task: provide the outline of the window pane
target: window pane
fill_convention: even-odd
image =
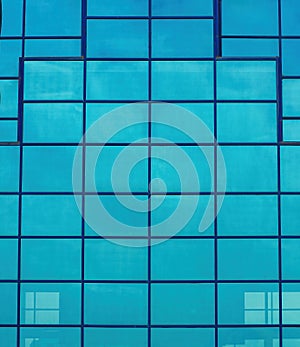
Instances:
[[[300,329],[298,328],[283,328],[283,347],[293,347],[297,346],[300,342]]]
[[[204,280],[213,279],[214,275],[214,245],[213,240],[188,240],[170,239],[152,248],[151,256],[152,254],[151,278],[154,280]],[[207,264],[211,264],[208,267]]]
[[[22,235],[47,235],[52,236],[75,235],[81,235],[81,225],[82,217],[77,207],[73,196],[57,195],[26,195],[22,197]]]
[[[1,195],[0,198],[0,218],[1,222],[0,235],[10,236],[17,235],[18,233],[18,203],[19,197],[16,195]]]
[[[276,100],[276,63],[272,61],[262,62],[252,61],[219,61],[217,64],[217,85],[218,99],[223,100]]]
[[[210,284],[152,284],[151,294],[152,298],[151,302],[152,320],[152,324],[156,325],[167,324],[165,325],[202,324],[214,324],[214,285]]]
[[[0,119],[0,142],[16,142],[18,137],[18,121],[3,120],[1,121]]]
[[[238,39],[234,38],[234,39],[227,38],[222,40],[222,55],[226,57],[269,57],[267,56],[274,57],[279,55],[278,39],[263,39],[257,38],[253,39],[245,38]]]
[[[0,324],[16,324],[17,322],[17,284],[13,283],[1,283],[0,286],[0,301],[1,307]],[[2,334],[0,328],[0,341],[2,342],[2,336],[7,334]],[[7,346],[12,347],[12,344]],[[2,347],[2,343],[1,344]]]
[[[281,286],[283,286],[282,291],[282,310],[283,308],[282,316],[283,324],[299,324],[300,322],[300,290],[299,283],[285,283]]]
[[[65,61],[26,61],[24,69],[24,99],[41,100],[81,100],[83,95],[82,77],[83,77],[83,62]]]
[[[73,57],[81,55],[81,40],[77,39],[26,39],[25,44],[25,55],[28,57],[61,57],[68,56]]]
[[[100,62],[87,62],[87,100],[146,100],[148,97],[148,63],[144,62],[113,62],[104,61]]]
[[[282,84],[283,88],[283,115],[286,116],[292,117],[296,117],[300,116],[300,101],[299,97],[300,89],[300,79],[286,79],[288,80],[283,80]]]
[[[81,267],[81,240],[59,240],[51,239],[45,240],[31,239],[33,240],[26,239],[22,241],[22,259],[21,263],[22,267],[21,271],[22,275],[22,279],[39,280],[46,280],[61,279],[65,280],[69,279],[80,279]]]
[[[300,26],[299,17],[300,13],[299,6],[299,2],[296,0],[281,0],[282,12],[282,34],[285,35],[299,35],[300,33]]]
[[[91,16],[148,16],[148,0],[113,0],[115,1],[107,0],[88,0],[88,15]]]
[[[218,245],[218,259],[219,279],[228,280],[236,280],[240,279],[247,280],[275,280],[278,276],[278,241],[274,240],[258,239],[250,239],[246,240],[219,240]]]
[[[18,81],[12,80],[0,80],[0,91],[1,95],[0,112],[0,117],[17,117],[18,115]]]
[[[292,146],[282,146],[281,149],[281,190],[287,192],[296,191],[300,191],[299,171],[300,165],[300,148]]]
[[[213,54],[213,22],[210,20],[153,20],[152,27],[153,34],[152,51],[152,56],[155,58],[182,58],[211,57]]]
[[[285,239],[283,240],[282,241],[282,275],[283,279],[288,280],[297,280],[300,276],[300,253],[299,255],[300,240],[296,239]]]
[[[21,284],[21,286],[21,324],[80,324],[81,320],[80,309],[80,288],[80,284],[68,284],[48,283],[44,284],[40,283]]]
[[[283,58],[282,56],[283,74],[286,75],[298,75],[300,74],[300,70],[297,57],[299,56],[300,50],[300,40],[296,39],[284,39],[286,40],[282,40],[282,52]],[[295,7],[296,8],[299,6]]]
[[[213,0],[191,0],[187,1],[177,0],[152,0],[152,15],[163,16],[205,16],[212,15],[213,9]]]
[[[162,62],[154,61],[152,64],[152,96],[154,100],[206,100],[213,99],[213,62],[189,62],[185,61],[181,62],[168,62],[166,61]]]
[[[300,196],[298,195],[281,195],[281,220],[282,234],[285,235],[300,235],[300,216],[299,212],[300,206]]]
[[[88,20],[88,57],[113,58],[143,58],[148,57],[148,20],[125,20]]]
[[[16,346],[17,342],[17,329],[13,328],[0,328],[0,342],[2,347],[12,347]]]
[[[85,324],[129,325],[132,324],[136,325],[147,324],[147,285],[141,284],[85,284]]]
[[[18,255],[18,241],[15,239],[1,239],[0,242],[0,265],[1,263],[0,272],[0,279],[10,280],[14,280],[17,279],[17,275]]]
[[[22,34],[22,18],[23,4],[23,0],[2,0],[2,21],[3,19],[1,34],[3,36],[21,36]]]
[[[282,122],[283,128],[283,141],[288,141],[295,142],[300,141],[300,124],[299,120],[285,120]]]
[[[21,53],[22,47],[22,41],[20,40],[1,40],[0,43],[0,76],[7,76],[11,77],[14,76],[18,76],[19,66],[19,57],[21,56],[22,52]]]

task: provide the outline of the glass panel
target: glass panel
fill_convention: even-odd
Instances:
[[[213,53],[213,20],[153,20],[152,27],[152,32],[153,36],[152,40],[152,56],[155,58],[185,58],[208,57],[212,57]]]
[[[285,239],[283,240],[282,241],[282,278],[286,280],[295,280],[299,279],[300,275],[300,256],[299,252],[300,240],[296,239]]]
[[[0,92],[1,96],[0,111],[0,117],[17,117],[18,115],[18,81],[12,80],[0,80]]]
[[[228,280],[236,280],[240,279],[247,280],[275,280],[278,276],[278,240],[256,239],[250,239],[246,240],[218,240],[218,267],[219,279]]]
[[[13,328],[0,328],[0,342],[2,347],[12,347],[16,346],[17,342],[17,329]]]
[[[20,40],[1,40],[0,43],[0,76],[18,76],[19,68],[19,57],[21,56],[22,52],[22,41]]]
[[[80,279],[81,267],[81,240],[60,240],[50,239],[46,240],[32,239],[22,239],[22,254],[21,269],[22,279],[38,280],[53,279],[62,280]]]
[[[282,234],[285,235],[300,235],[300,216],[299,212],[300,206],[300,195],[281,195],[281,222]]]
[[[17,275],[18,253],[18,243],[16,239],[0,239],[0,265],[1,263],[0,272],[0,279],[10,280],[17,279]]]
[[[285,35],[300,35],[300,29],[299,14],[300,16],[299,2],[296,0],[281,0],[282,14],[282,34]]]
[[[16,324],[17,322],[17,284],[13,283],[1,283],[0,286],[0,303],[1,307],[0,324]],[[6,335],[4,331],[0,329],[0,340],[2,343],[2,338],[7,336]],[[8,336],[13,333],[11,332],[6,332],[9,333],[7,337],[12,339],[13,340],[12,336]]]
[[[300,328],[283,328],[283,347],[294,347],[300,344]]]
[[[21,36],[22,34],[22,20],[23,4],[23,0],[2,0],[2,18],[3,22],[2,25],[1,36]]]
[[[283,80],[282,84],[283,88],[283,115],[285,116],[294,117],[299,117],[300,115],[300,101],[299,97],[300,89],[300,79],[289,79],[287,80]]]
[[[269,57],[267,56],[274,57],[279,55],[278,39],[262,39],[258,38],[252,39],[248,38],[234,39],[227,38],[222,40],[222,56],[233,57]]]
[[[177,62],[171,62],[165,61],[161,62],[155,61],[152,64],[152,94],[153,100],[206,100],[213,99],[213,62],[191,62],[187,61]]]
[[[125,20],[88,20],[88,37],[87,41],[88,57],[111,58],[143,58],[148,57],[148,20]]]
[[[295,142],[300,141],[300,124],[299,120],[286,120],[282,122],[283,126],[283,141],[288,141]]]
[[[300,167],[300,148],[292,146],[282,146],[281,149],[281,190],[284,192],[300,191],[299,171]]]
[[[19,190],[19,160],[20,151],[19,147],[15,146],[0,146],[0,160],[1,164],[0,173],[0,192],[15,192]]]
[[[136,325],[147,324],[147,285],[141,284],[85,284],[85,324],[129,325],[132,324]]]
[[[300,320],[300,288],[299,283],[292,284],[290,283],[285,283],[281,286],[283,286],[282,291],[282,307],[283,311],[282,314],[282,318],[283,324],[299,324]]]
[[[20,198],[16,195],[1,195],[0,198],[0,218],[1,222],[0,235],[10,236],[17,235],[18,233],[18,199]]]
[[[157,325],[161,325],[206,324],[214,324],[214,284],[152,284],[151,294],[152,298],[151,302],[152,320],[152,324]]]
[[[284,39],[286,40],[282,40],[282,60],[283,74],[286,75],[300,75],[300,70],[298,62],[298,58],[300,51],[300,40],[298,39]]]
[[[87,0],[88,8],[88,15],[91,16],[148,16],[148,0],[113,0],[115,1],[107,0]]]
[[[187,1],[181,0],[152,0],[152,14],[156,16],[205,16],[212,15],[213,11],[213,0],[191,0]]]
[[[62,57],[66,56],[75,57],[81,55],[81,40],[69,39],[68,40],[62,39],[26,39],[25,44],[25,55],[28,57]]]
[[[18,122],[16,121],[0,120],[0,142],[16,142],[17,140],[18,134]]]

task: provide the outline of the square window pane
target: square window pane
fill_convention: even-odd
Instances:
[[[144,58],[148,57],[148,20],[106,20],[89,20],[88,24],[87,51],[88,57],[111,58]]]
[[[0,218],[1,222],[0,235],[3,236],[13,236],[18,234],[18,203],[19,197],[16,195],[0,195]]]
[[[220,211],[218,215],[218,234],[226,236],[257,235],[261,236],[266,235],[277,235],[278,231],[278,199],[276,195],[272,196],[262,195],[226,195]]]
[[[148,0],[113,0],[115,1],[107,0],[87,0],[88,8],[88,15],[91,16],[148,16]]]
[[[36,147],[32,146],[23,148],[23,191],[44,192],[51,192],[55,191],[60,192],[68,192],[72,191],[72,171],[74,155],[77,147],[69,146],[57,146],[53,147],[47,146]]]
[[[132,62],[128,61],[124,62],[109,61],[93,62],[92,61],[87,63],[87,100],[146,100],[148,97],[148,62]]]
[[[300,206],[300,195],[281,195],[281,226],[282,234],[285,235],[300,235],[300,216],[299,212]]]
[[[1,95],[0,112],[0,117],[18,117],[18,81],[14,80],[0,80],[0,91]]]
[[[22,250],[21,269],[22,279],[39,280],[61,280],[59,279],[68,280],[76,280],[80,279],[81,267],[81,240],[66,240],[50,239],[46,240],[32,239],[33,240],[26,239],[22,241]]]
[[[300,276],[300,256],[299,252],[300,240],[296,239],[286,239],[282,240],[282,278],[285,280],[297,280]]]
[[[217,64],[217,92],[219,100],[276,100],[276,62],[270,61],[219,61]]]
[[[213,20],[153,20],[152,25],[152,56],[155,58],[188,58],[211,57],[213,56]]]
[[[85,317],[85,324],[127,325],[138,325],[147,324],[147,285],[143,284],[91,284],[85,284],[85,297],[84,301]]]
[[[16,142],[18,137],[18,121],[4,120],[0,121],[0,142]]]
[[[19,147],[15,146],[0,146],[0,160],[1,164],[0,173],[0,191],[5,192],[15,192],[19,190],[19,159],[20,151]]]
[[[276,104],[248,103],[240,104],[242,103],[219,103],[217,111],[218,141],[221,142],[277,142],[277,113]]]
[[[298,328],[283,328],[283,347],[294,347],[300,344],[300,329]]]
[[[81,35],[81,0],[53,0],[50,2],[44,0],[37,2],[34,0],[27,0],[26,5],[26,35],[40,36],[60,36]]]
[[[212,15],[213,11],[213,0],[191,0],[187,1],[179,0],[152,0],[152,14],[156,16],[207,16]]]
[[[161,325],[206,324],[214,324],[214,284],[152,284],[151,294],[152,296],[151,304],[152,318],[152,324],[157,325]]]
[[[39,100],[81,100],[83,96],[83,62],[77,61],[26,61],[24,68],[24,99]]]
[[[80,324],[81,320],[81,309],[80,305],[81,293],[81,284],[76,284],[44,283],[23,283],[21,286],[21,324]],[[33,312],[32,319],[28,319],[30,316],[26,313]],[[31,303],[31,297],[33,297],[33,305],[27,305]]]
[[[152,96],[154,100],[206,100],[213,99],[213,62],[191,62],[187,61],[175,62],[164,61],[162,62],[154,61],[152,64]]]
[[[10,76],[8,77],[18,76],[19,72],[19,58],[22,54],[22,41],[20,40],[1,40],[0,43],[0,76]]]
[[[283,141],[292,142],[296,142],[300,141],[300,121],[298,120],[285,120],[282,122],[283,128]]]
[[[283,93],[283,115],[285,116],[294,117],[299,117],[300,115],[300,101],[299,97],[300,89],[300,79],[285,79],[282,81]]]
[[[81,40],[77,39],[25,39],[25,55],[28,57],[73,57],[81,55]]]
[[[81,226],[82,218],[80,212],[77,207],[73,196],[59,195],[24,195],[22,198],[22,234],[24,235],[39,236],[44,235],[46,236],[81,235]]]
[[[151,256],[151,278],[154,280],[206,280],[214,278],[214,245],[213,240],[196,240],[170,239],[152,247]]]
[[[296,0],[281,0],[282,14],[282,35],[300,35],[300,26],[299,17],[300,13],[299,6],[299,2]]]
[[[104,239],[90,239],[85,241],[85,278],[88,280],[96,280],[100,278],[104,280],[146,280],[148,275],[148,253],[146,247],[127,247],[117,244],[118,240],[114,243]]]
[[[282,146],[281,149],[281,190],[284,192],[300,191],[299,171],[300,167],[300,148],[296,146]]]
[[[1,283],[0,286],[0,303],[1,307],[0,324],[16,324],[17,322],[17,284],[13,283]],[[1,342],[3,336],[1,333],[1,328],[0,331],[0,335],[1,347],[2,345],[2,340]],[[13,347],[11,346],[9,345],[9,347]]]
[[[278,5],[276,1],[264,0],[240,1],[242,0],[223,0],[222,5],[222,31],[224,35],[258,35],[262,36],[267,35],[278,35]]]
[[[2,347],[13,347],[17,345],[17,329],[15,328],[0,328],[0,342]]]
[[[222,146],[222,152],[225,160],[227,173],[227,191],[232,192],[269,192],[267,191],[276,192],[277,190],[277,148],[274,146]],[[219,175],[218,180],[220,185],[224,177]]]
[[[278,240],[258,239],[236,240],[218,240],[218,267],[219,279],[224,280],[274,280],[278,278]]]
[[[82,104],[74,103],[67,103],[69,104],[59,103],[52,104],[44,103],[38,104],[36,103],[32,104],[24,104],[24,142],[44,142],[42,143],[50,142],[54,143],[57,142],[72,142],[74,143],[79,142],[82,136],[82,130],[83,122],[82,115],[83,109]]]

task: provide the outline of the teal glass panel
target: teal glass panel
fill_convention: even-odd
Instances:
[[[0,119],[0,141],[3,142],[16,142],[17,140],[18,134],[17,136],[18,130],[18,121],[3,120],[1,121]]]
[[[286,239],[282,240],[282,278],[285,280],[297,280],[300,276],[300,256],[299,252],[300,240],[298,239]]]
[[[279,328],[266,328],[223,328],[219,330],[219,347],[240,346],[258,347],[267,346],[267,344],[271,344],[272,347],[279,347]],[[294,347],[293,345],[289,347]]]
[[[130,191],[137,192],[148,192],[148,176],[147,178],[148,163],[147,158],[148,154],[148,150],[147,146],[131,146],[127,147],[115,146],[107,146],[101,147],[101,151],[96,164],[96,174],[89,169],[86,173],[86,191],[92,191],[93,186],[92,183],[95,178],[97,191],[102,192],[126,192]],[[92,163],[95,162],[95,157],[99,152],[99,148],[93,146],[86,149],[86,163],[87,167],[91,167]],[[127,165],[132,165],[132,168],[129,174],[129,186],[126,177],[118,175],[112,177],[114,170],[123,171],[127,173]],[[126,156],[126,162],[123,160]]]
[[[295,117],[299,117],[300,115],[300,101],[299,97],[300,89],[300,79],[284,79],[282,83],[283,91],[283,116]]]
[[[226,195],[222,206],[218,216],[218,234],[226,236],[258,235],[262,236],[267,235],[277,235],[278,231],[278,199],[276,195],[272,196],[264,195]]]
[[[139,101],[148,99],[148,62],[130,62],[132,61],[118,62],[115,61],[111,62],[107,61],[95,62],[91,61],[87,63],[87,100],[137,100]]]
[[[133,328],[86,328],[84,332],[84,345],[87,347],[101,346],[118,347],[120,346],[125,347],[143,347],[147,346],[148,337],[147,334],[147,329],[137,328],[139,329]]]
[[[299,120],[284,120],[282,124],[283,126],[283,141],[297,142],[300,141],[300,124]]]
[[[0,117],[17,117],[18,115],[18,81],[12,80],[0,80],[0,92],[1,96],[0,111]]]
[[[281,190],[284,192],[299,192],[300,190],[299,172],[300,166],[300,148],[296,146],[282,146],[281,149]]]
[[[222,3],[222,31],[223,35],[258,35],[262,36],[267,35],[278,35],[278,5],[276,1],[262,0],[243,1],[237,0],[224,0]]]
[[[219,103],[217,111],[217,126],[218,142],[277,142],[277,117],[276,104],[248,103]]]
[[[22,16],[23,8],[23,0],[2,0],[2,22],[3,20],[1,34],[3,36],[21,36],[22,34],[22,24],[23,14]]]
[[[153,37],[152,48],[152,57],[157,58],[188,58],[211,57],[213,56],[213,20],[173,20],[153,20],[152,25],[152,33]]]
[[[278,278],[278,240],[259,239],[233,240],[218,240],[218,271],[219,279],[224,280],[236,280],[240,279],[245,280],[274,280]]]
[[[284,329],[283,327],[283,334],[282,332],[283,338],[283,347],[293,347],[297,346],[300,342],[300,328],[289,328],[285,327]]]
[[[26,61],[24,68],[24,99],[39,100],[81,100],[83,96],[83,62],[75,61]]]
[[[200,183],[201,192],[210,192],[213,184],[210,169],[205,154],[206,153],[211,163],[213,164],[213,147],[184,146],[180,147],[174,146],[156,146],[152,148],[152,179],[158,178],[165,182],[168,192],[195,192],[195,181],[193,178],[194,173],[186,174],[187,175],[181,174],[187,167],[194,171]],[[165,190],[164,186],[156,183],[152,188],[152,192],[160,192]],[[177,159],[177,161],[174,160],[175,166],[174,168],[171,158],[177,158],[175,157],[183,159],[181,161]],[[169,162],[162,158],[170,158]],[[187,157],[189,157],[192,162],[188,161]]]
[[[300,195],[281,195],[281,230],[283,235],[296,235],[296,236],[300,235],[300,216],[299,212],[300,206]]]
[[[72,191],[72,174],[73,160],[76,148],[72,146],[62,147],[64,146],[41,146],[39,147],[32,146],[23,148],[23,191],[44,192],[68,192]]]
[[[152,324],[157,325],[161,325],[208,324],[214,324],[214,284],[197,284],[152,284],[151,291],[151,300]]]
[[[0,192],[17,192],[19,189],[19,159],[20,151],[19,147],[15,146],[0,146],[0,160],[1,164],[0,171]]]
[[[0,279],[3,280],[15,280],[17,279],[18,257],[18,243],[16,239],[0,239],[0,265],[1,263],[0,272]]]
[[[143,284],[130,284],[127,283],[123,284],[85,284],[85,291],[84,307],[85,313],[85,324],[128,325],[142,325],[147,324],[147,285]]]
[[[278,284],[246,283],[235,284],[231,283],[227,283],[218,285],[218,318],[219,324],[230,325],[262,325],[279,324],[279,299]]]
[[[148,103],[143,103],[135,104],[134,106],[117,103],[112,104],[108,103],[88,103],[86,107],[86,118],[87,128],[90,128],[86,135],[86,141],[89,143],[132,143],[136,141],[148,143]],[[132,118],[140,123],[128,126],[121,130],[115,135],[108,140],[108,134],[113,134],[115,127],[115,122],[120,117],[120,121]],[[110,119],[106,124],[104,129],[103,124],[101,121],[95,124],[93,123],[96,122],[103,116],[107,117]],[[144,138],[144,141],[140,140]]]
[[[297,0],[281,0],[282,16],[282,34],[285,35],[300,35],[300,26],[299,17],[300,13],[299,4]]]
[[[175,61],[171,62],[167,61],[154,61],[152,64],[152,96],[153,100],[208,100],[213,99],[213,62],[197,62],[183,61],[179,62]]]
[[[87,0],[88,10],[88,15],[91,16],[148,16],[148,0],[117,0],[113,1],[109,0],[100,0],[102,1],[94,0]]]
[[[0,328],[0,342],[2,347],[12,347],[16,346],[17,342],[17,329],[15,328]]]
[[[37,346],[39,345],[43,347],[79,347],[81,346],[80,341],[80,328],[42,328],[21,328],[20,333],[20,347]]]
[[[184,347],[188,345],[189,347],[210,346],[214,346],[214,330],[206,328],[195,328],[191,329],[187,328],[167,328],[169,329],[161,328],[152,329],[152,336],[151,340],[152,344],[152,347],[164,347],[170,345],[174,347]]]
[[[24,124],[23,126],[24,132],[23,136],[24,142],[31,142],[46,143],[48,142],[55,143],[59,142],[64,143],[69,142],[74,143],[79,142],[82,136],[83,115],[83,108],[82,104],[74,103],[67,103],[69,104],[59,103],[52,104],[44,103],[39,104],[36,103],[32,104],[24,104]]]
[[[286,75],[291,75],[293,76],[300,75],[300,70],[298,62],[298,58],[300,53],[300,40],[298,39],[286,39],[282,40],[282,64],[283,74]]]
[[[253,39],[247,38],[236,38],[232,39],[230,38],[222,39],[222,55],[226,57],[275,57],[279,55],[279,45],[277,39],[267,39],[257,38]]]
[[[118,199],[121,196],[93,195],[87,195],[85,198],[85,215],[93,220],[95,220],[94,216],[97,216],[96,223],[90,226],[86,223],[85,234],[95,236],[100,232],[109,237],[112,236],[147,236],[147,228],[148,216],[147,212],[139,212],[139,210],[135,211],[135,206],[138,210],[139,200],[147,200],[149,195],[141,195],[132,197],[123,195],[121,203]],[[139,231],[133,228],[128,228],[128,226],[139,227]],[[105,227],[102,226],[102,223],[105,218]],[[98,200],[100,200],[101,207],[98,206]],[[108,213],[112,218],[106,218]],[[128,205],[133,207],[133,209],[127,208]],[[139,241],[134,240],[138,245]],[[132,200],[136,198],[136,201]]]
[[[213,14],[213,0],[192,0],[188,1],[176,0],[152,0],[152,14],[156,16],[208,16]]]
[[[22,242],[21,269],[21,273],[22,279],[39,280],[76,280],[80,279],[81,273],[81,240],[69,240],[49,239],[45,240],[41,239],[23,239]]]
[[[0,218],[1,222],[0,235],[3,236],[16,236],[18,233],[18,199],[19,199],[18,195],[1,195],[0,198]]]
[[[21,324],[31,325],[40,324],[54,325],[65,324],[80,324],[81,320],[81,309],[80,305],[81,291],[81,285],[72,283],[23,283],[21,286],[21,302],[20,304]]]
[[[277,153],[276,155],[277,148],[274,146],[222,146],[222,152],[225,160],[227,173],[227,191],[232,192],[277,192]],[[219,175],[218,179],[220,184],[224,180],[223,176]]]
[[[1,307],[0,324],[17,324],[17,284],[13,283],[0,283],[0,301]],[[10,337],[11,332],[6,332],[0,329],[0,339],[1,343],[4,336],[8,338],[13,340],[11,335]]]
[[[148,20],[118,20],[114,19],[112,20],[106,19],[108,20],[89,20],[88,23],[87,50],[88,57],[101,58],[144,58],[148,57]]]
[[[24,195],[22,198],[22,235],[41,236],[64,236],[81,235],[81,225],[82,217],[77,207],[73,196],[61,195]]]
[[[22,54],[22,41],[20,40],[1,40],[0,43],[0,76],[18,76],[19,68],[19,58]]]
[[[26,39],[25,44],[25,55],[28,57],[75,57],[81,55],[81,40],[77,39]]]
[[[148,275],[148,253],[146,247],[128,247],[116,244],[104,239],[90,239],[85,241],[85,278],[88,280],[96,280],[100,278],[104,280],[146,280]]]
[[[151,278],[154,280],[208,280],[214,278],[214,244],[213,240],[205,240],[201,239],[195,240],[171,239],[156,245],[152,249],[151,256],[152,254]]]
[[[184,204],[182,206],[180,220],[183,224],[177,235],[180,236],[189,236],[204,237],[213,235],[214,229],[214,222],[202,233],[199,232],[199,225],[208,205],[210,197],[209,195],[202,195],[198,196],[192,195],[167,195],[159,207],[155,208],[151,213],[151,220],[152,224],[151,233],[156,236],[168,236],[173,235],[174,226],[177,227],[177,221],[174,221],[171,216],[178,206],[180,202]],[[153,195],[151,196],[152,205],[157,206],[161,201],[161,197]],[[170,218],[166,224],[159,224]],[[214,204],[213,204],[208,209],[213,209]],[[189,214],[190,211],[194,211],[191,216]],[[187,214],[190,218],[184,218]]]
[[[299,324],[300,322],[300,287],[299,283],[283,283],[282,288],[282,323],[285,324]]]
[[[270,61],[219,61],[217,64],[217,96],[219,100],[276,100],[276,62]]]
[[[41,36],[56,36],[81,35],[81,0],[53,0],[49,2],[30,0],[26,0],[26,35]]]

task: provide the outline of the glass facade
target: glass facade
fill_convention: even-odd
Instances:
[[[0,340],[1,347],[264,347],[298,347],[300,343],[300,80],[300,3],[294,0],[2,0],[2,27],[0,41]],[[199,223],[211,201],[215,219],[199,233]],[[207,136],[189,120],[191,115],[206,125]],[[97,216],[100,232],[88,221]],[[200,178],[200,187],[193,180],[193,174]],[[176,221],[171,218],[175,209],[179,215]],[[97,209],[96,201],[100,202],[104,209]],[[116,126],[119,121],[123,125],[120,132]],[[226,178],[222,167],[224,159],[226,167]],[[116,223],[108,215],[113,215],[120,223]],[[193,163],[193,171],[186,164]]]

